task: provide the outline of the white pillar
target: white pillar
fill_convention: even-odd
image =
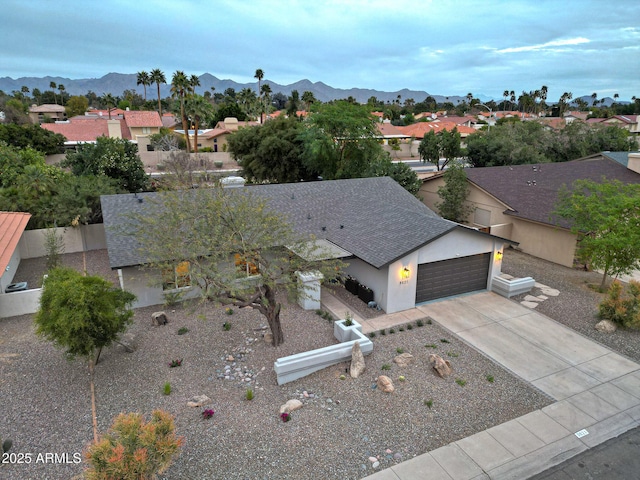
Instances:
[[[318,270],[313,272],[296,272],[296,276],[298,277],[298,304],[305,310],[315,310],[321,308],[321,281],[324,277]]]

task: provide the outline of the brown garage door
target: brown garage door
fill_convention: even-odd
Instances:
[[[475,255],[422,264],[418,265],[416,297],[416,304],[435,299],[479,290],[486,289],[491,253]]]

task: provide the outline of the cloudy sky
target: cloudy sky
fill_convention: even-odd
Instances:
[[[169,79],[175,69],[198,75],[206,72],[243,83],[252,81],[256,68],[262,68],[266,79],[286,85],[305,78],[341,88],[357,87],[391,91],[409,88],[440,95],[485,95],[500,99],[505,88],[519,93],[547,86],[551,102],[568,90],[575,97],[596,92],[600,98],[618,93],[621,101],[640,95],[640,0],[341,0],[2,0],[0,19],[0,77],[60,76],[74,79],[100,77],[110,72],[128,73],[161,68]]]

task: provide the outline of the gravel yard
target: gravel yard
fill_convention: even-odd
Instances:
[[[281,314],[286,343],[276,349],[261,340],[265,320],[254,310],[234,308],[234,315],[226,315],[223,308],[211,305],[203,312],[180,307],[166,309],[171,323],[159,327],[151,325],[151,313],[160,307],[139,309],[129,331],[135,334],[138,349],[130,354],[118,345],[104,351],[96,368],[96,384],[99,431],[104,432],[118,413],[137,411],[148,416],[155,407],[165,409],[176,417],[176,431],[186,440],[178,458],[162,478],[267,479],[329,478],[358,479],[375,472],[369,457],[379,458],[378,470],[550,404],[551,400],[435,324],[428,324],[374,338],[374,352],[366,358],[367,370],[359,379],[339,379],[349,364],[340,364],[279,387],[272,366],[275,358],[335,343],[331,323],[294,305],[285,306]],[[38,453],[81,453],[92,437],[88,373],[84,361],[68,362],[60,350],[34,336],[31,315],[0,320],[0,402],[3,406],[0,436],[14,440],[13,453],[32,453],[30,465],[0,465],[0,477],[10,479],[68,479],[81,473],[84,465],[35,463]],[[585,282],[596,283],[599,275],[560,267],[511,250],[505,253],[503,271],[518,276],[531,276],[561,292],[538,305],[537,310],[639,361],[639,333],[623,331],[607,336],[592,329],[597,321],[593,311],[601,296],[587,287]],[[447,379],[438,378],[428,364],[428,355],[435,352],[451,362],[455,372]],[[210,420],[201,419],[201,409],[185,406],[190,397],[202,394],[210,396],[215,414]],[[292,413],[292,421],[283,424],[278,415],[279,406],[294,398],[302,400],[304,407]],[[397,390],[387,395],[371,387],[380,373],[391,377]],[[413,354],[417,362],[403,369],[392,360],[401,351]],[[96,252],[88,264],[97,268],[105,260]],[[166,381],[171,383],[172,393],[166,397],[161,390]],[[184,359],[181,368],[168,368],[173,359]],[[246,388],[253,388],[255,399],[245,400]],[[221,327],[226,320],[232,324],[228,332]],[[189,331],[178,336],[181,326]]]

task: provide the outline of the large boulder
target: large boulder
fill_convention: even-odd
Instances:
[[[366,367],[364,357],[360,347],[359,342],[355,341],[352,350],[352,358],[350,368],[350,374],[352,378],[357,378],[364,372]]]
[[[448,376],[452,373],[451,363],[447,360],[442,359],[439,355],[435,354],[430,354],[429,359],[430,364],[440,377],[444,378]]]
[[[295,399],[290,399],[292,400],[288,400],[285,404],[280,407],[280,414],[285,413],[289,413],[293,411],[297,410],[303,407],[303,403],[299,400]]]
[[[164,325],[168,323],[168,318],[165,312],[163,311],[159,311],[161,312],[156,312],[152,313],[152,321],[153,325]]]
[[[397,355],[393,360],[393,362],[397,364],[400,367],[405,367],[415,362],[415,360],[414,356],[408,353],[404,353]]]
[[[384,375],[382,375],[376,378],[376,382],[377,388],[381,391],[385,393],[392,393],[395,389],[392,380],[388,377]]]

